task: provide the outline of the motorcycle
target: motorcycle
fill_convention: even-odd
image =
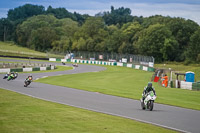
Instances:
[[[18,77],[18,73],[15,73],[13,79],[13,80],[17,78]]]
[[[4,79],[8,78],[9,74],[7,74],[2,78]]]
[[[78,67],[78,66],[77,62],[76,64],[72,64],[73,67]]]
[[[25,83],[24,86],[25,88],[26,86],[27,88],[28,84],[29,86],[32,81],[32,77],[27,78],[24,82]]]
[[[15,76],[13,75],[16,75],[12,73],[8,76],[7,81],[8,81],[12,79],[13,80]]]
[[[151,111],[153,110],[154,102],[156,98],[156,96],[153,91],[151,91],[147,93],[145,98],[144,101],[142,97],[141,100],[141,106],[143,110],[148,109]]]

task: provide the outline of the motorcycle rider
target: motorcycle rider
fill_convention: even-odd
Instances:
[[[33,78],[31,74],[25,79],[24,83],[25,83],[24,87],[27,87],[31,82]]]
[[[12,79],[14,78],[15,74],[14,72],[11,72],[10,75]]]
[[[148,82],[147,86],[143,88],[145,89],[144,90],[142,96],[143,102],[146,97],[146,94],[151,91],[153,91],[155,96],[156,96],[155,88],[152,86],[152,82]]]
[[[18,77],[18,73],[17,71],[14,75],[14,79]]]
[[[31,74],[26,78],[27,82],[28,80],[32,80],[33,78]]]

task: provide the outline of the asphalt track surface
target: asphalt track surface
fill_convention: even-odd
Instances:
[[[154,111],[142,110],[139,101],[125,98],[102,94],[95,92],[91,92],[70,88],[57,86],[35,82],[33,82],[27,88],[23,87],[24,80],[28,75],[28,73],[23,73],[18,76],[17,80],[7,81],[3,79],[4,74],[0,74],[0,88],[6,89],[33,97],[62,104],[85,109],[97,112],[118,116],[135,120],[142,122],[148,123],[167,128],[179,131],[180,132],[185,132],[200,133],[200,111],[171,106],[160,104],[154,104]],[[59,72],[37,73],[32,73],[34,79],[39,78],[46,76],[52,76],[66,74],[72,74],[90,72],[95,72],[105,70],[105,68],[100,66],[88,65],[83,65],[79,64],[79,67],[72,70],[65,71]],[[22,60],[0,59],[1,61],[25,62]],[[61,65],[61,63],[47,62],[45,64],[54,64]],[[30,61],[33,63],[43,63],[45,62],[34,61]],[[71,66],[71,64],[65,64]]]

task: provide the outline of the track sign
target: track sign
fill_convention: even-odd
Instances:
[[[122,62],[125,63],[127,63],[127,59],[126,58],[122,58]]]

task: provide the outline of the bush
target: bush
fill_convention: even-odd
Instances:
[[[186,59],[183,64],[186,65],[192,64],[192,61],[190,59]]]
[[[199,53],[196,60],[199,64],[200,62],[200,54]]]

